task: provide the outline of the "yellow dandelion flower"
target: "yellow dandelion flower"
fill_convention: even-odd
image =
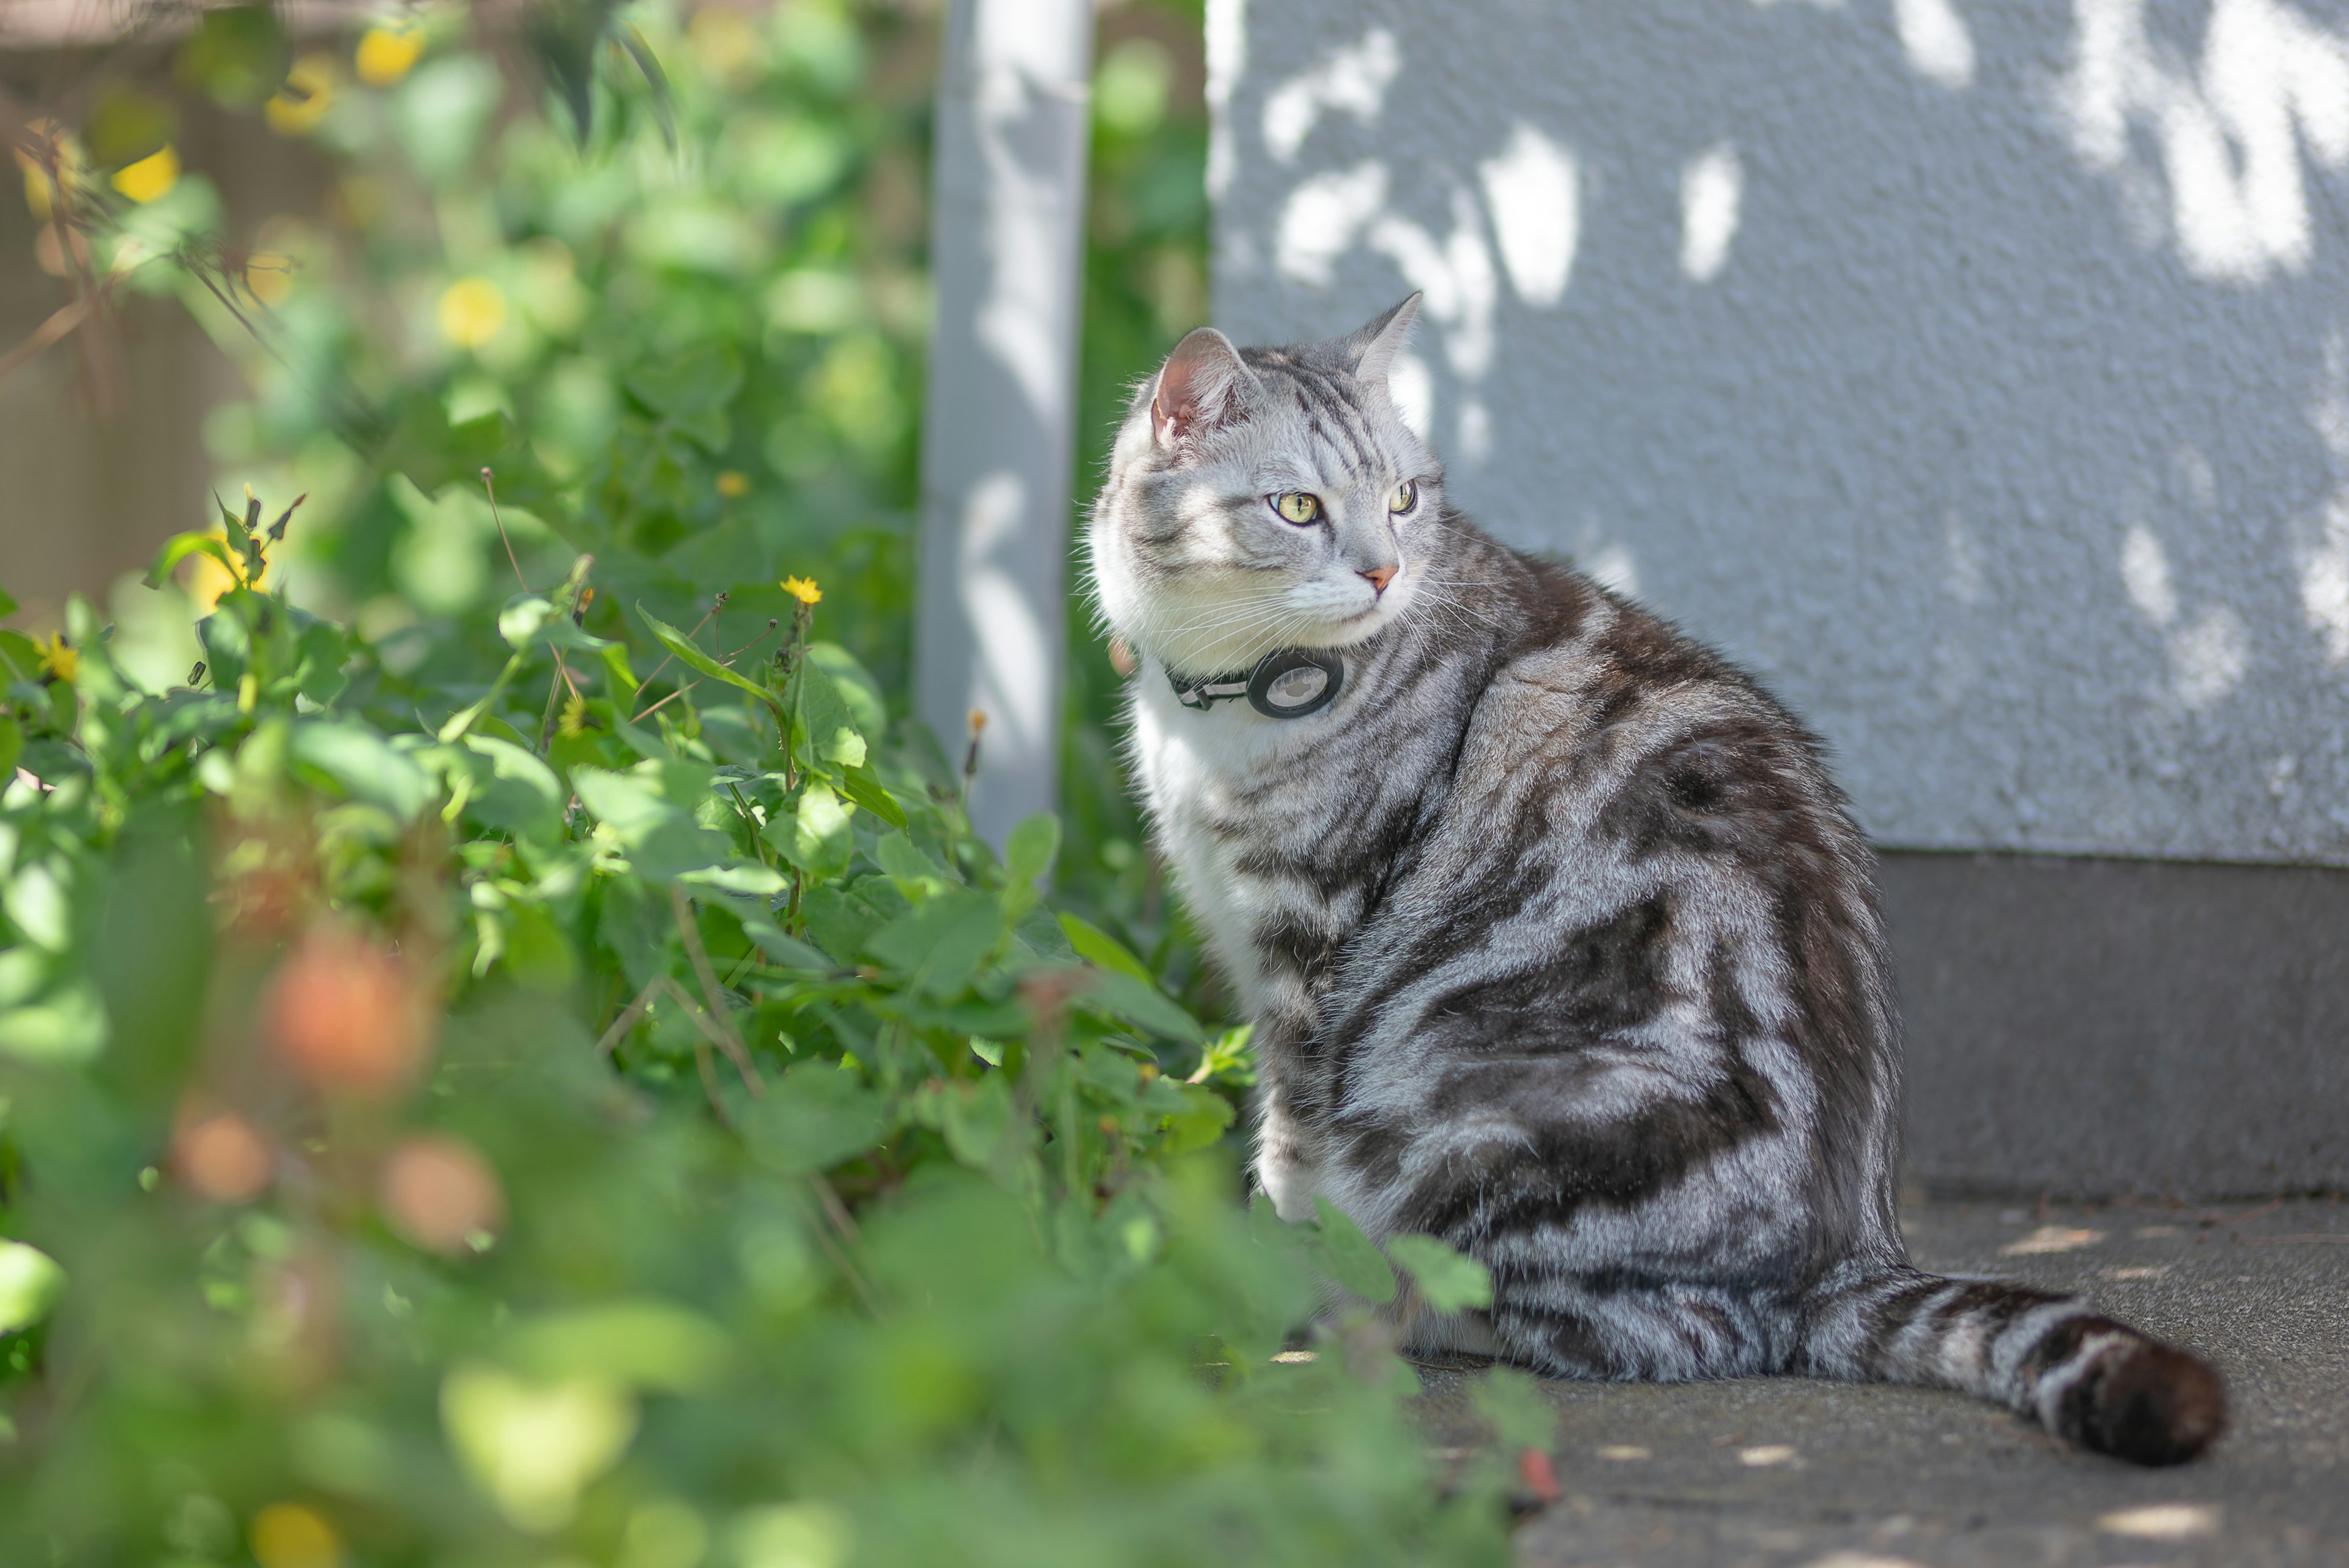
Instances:
[[[739,472],[730,470],[719,472],[716,477],[715,489],[719,495],[730,499],[738,498],[747,493],[750,488],[750,481],[747,475]]]
[[[60,680],[70,682],[77,678],[78,664],[78,651],[65,642],[61,634],[53,632],[46,642],[37,642],[34,645],[39,653],[39,664],[42,670]]]
[[[360,79],[374,87],[389,87],[403,78],[420,58],[424,42],[421,31],[414,28],[378,27],[368,30],[361,38],[356,49],[354,67]]]
[[[812,578],[792,576],[783,579],[781,585],[782,590],[803,605],[812,606],[821,601],[823,595],[818,584]]]
[[[289,70],[285,86],[264,104],[264,118],[274,132],[289,137],[307,135],[334,101],[336,69],[333,57],[315,53],[298,58]]]
[[[181,161],[174,147],[167,144],[156,152],[124,167],[112,176],[111,183],[116,190],[135,202],[146,204],[158,201],[177,185],[181,171]]]
[[[506,297],[496,284],[484,277],[470,276],[454,281],[442,294],[438,304],[438,321],[443,335],[457,346],[476,348],[495,337],[506,322],[508,312]]]
[[[585,699],[574,691],[562,708],[558,722],[558,733],[566,738],[577,738],[591,727],[591,719]]]

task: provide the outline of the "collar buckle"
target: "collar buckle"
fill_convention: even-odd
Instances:
[[[1345,666],[1341,656],[1334,649],[1287,649],[1267,653],[1251,670],[1185,679],[1169,670],[1167,677],[1181,706],[1208,711],[1216,702],[1245,697],[1251,707],[1268,719],[1296,719],[1317,713],[1335,701],[1344,684]]]

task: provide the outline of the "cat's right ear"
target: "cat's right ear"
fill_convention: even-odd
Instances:
[[[1153,392],[1151,415],[1154,434],[1161,446],[1171,450],[1183,441],[1216,429],[1237,417],[1252,378],[1232,343],[1220,331],[1205,327],[1193,330],[1176,347],[1159,373]]]
[[[1356,348],[1353,373],[1365,385],[1384,386],[1395,358],[1407,342],[1423,296],[1417,290],[1390,309],[1358,330],[1348,341]]]

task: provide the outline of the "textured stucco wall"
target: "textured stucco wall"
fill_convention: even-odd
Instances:
[[[1219,324],[1246,342],[1346,330],[1413,286],[1428,292],[1412,389],[1465,508],[1511,542],[1569,553],[1755,667],[1831,741],[1868,827],[1883,844],[2349,864],[2349,4],[2319,0],[1209,0]]]

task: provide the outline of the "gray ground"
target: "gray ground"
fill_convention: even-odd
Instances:
[[[1920,1265],[1950,1272],[1996,1272],[2091,1295],[2107,1311],[2209,1356],[2230,1379],[2233,1429],[2203,1461],[2170,1470],[2144,1470],[2070,1449],[2003,1412],[1952,1394],[1783,1380],[1674,1386],[1551,1386],[1559,1416],[1554,1463],[1563,1499],[1521,1527],[1518,1561],[1528,1568],[1642,1564],[1742,1568],[2012,1568],[2021,1565],[2349,1564],[2349,1204],[2311,1201],[2202,1210],[1939,1203],[1909,1209],[1905,1221]],[[1427,1369],[1430,1413],[1444,1441],[1474,1442],[1462,1396],[1472,1373]]]

